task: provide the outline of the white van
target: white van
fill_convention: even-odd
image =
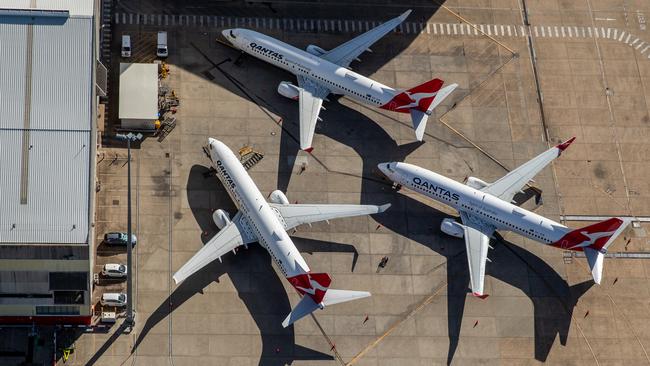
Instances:
[[[157,56],[160,57],[164,58],[168,56],[168,51],[167,32],[165,31],[159,31],[157,35]]]
[[[104,293],[101,298],[100,303],[105,306],[111,306],[122,307],[127,305],[127,295],[123,293]]]
[[[122,37],[121,56],[126,58],[131,57],[131,47],[130,36],[128,35],[122,35]]]

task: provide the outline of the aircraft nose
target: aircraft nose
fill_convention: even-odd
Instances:
[[[381,163],[377,165],[378,169],[385,175],[388,177],[392,176],[391,175],[390,164],[392,163]]]

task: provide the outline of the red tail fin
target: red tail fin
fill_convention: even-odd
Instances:
[[[288,280],[301,295],[309,295],[317,305],[322,302],[331,282],[331,277],[326,273],[305,273],[307,274],[302,274],[292,277],[287,278]]]
[[[441,88],[444,83],[441,79],[434,79],[400,93],[391,99],[392,100],[379,108],[381,108],[397,112],[409,113],[412,108],[428,114],[428,110],[436,96],[437,93]]]
[[[588,247],[598,251],[600,251],[608,245],[616,237],[613,237],[624,222],[624,220],[617,218],[610,218],[610,219],[579,229],[569,232],[556,242],[551,245],[564,249],[579,251],[583,251],[583,248]]]

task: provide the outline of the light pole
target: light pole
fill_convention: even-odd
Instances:
[[[127,142],[128,157],[127,162],[127,234],[128,238],[127,245],[127,315],[123,326],[130,331],[135,324],[135,319],[133,309],[133,299],[132,276],[133,271],[132,260],[132,236],[131,213],[131,169],[130,165],[131,159],[131,142],[142,139],[143,135],[139,133],[136,135],[132,133],[125,134],[116,134],[116,139]]]

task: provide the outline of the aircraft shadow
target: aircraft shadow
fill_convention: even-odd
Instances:
[[[545,361],[557,336],[559,336],[561,344],[565,345],[571,322],[573,310],[578,300],[594,284],[591,280],[571,286],[551,267],[531,252],[506,241],[492,242],[495,250],[490,250],[489,255],[492,262],[487,264],[486,275],[490,276],[522,291],[533,302],[534,311],[535,360]],[[464,242],[460,239],[445,236],[436,232],[442,220],[448,216],[418,201],[397,193],[393,201],[395,207],[403,207],[403,212],[392,211],[392,215],[377,215],[376,220],[383,226],[399,234],[415,240],[446,258],[447,262],[447,308],[449,347],[446,363],[451,364],[458,345],[467,295],[469,291],[469,277]],[[419,223],[410,216],[409,221],[405,219],[407,212],[430,212],[425,223]]]
[[[278,94],[277,87],[281,81],[297,82],[295,76],[252,56],[243,54],[237,50],[218,45],[218,57],[210,45],[189,43],[199,55],[192,61],[184,60],[182,67],[223,87],[234,94],[254,102],[264,109],[269,119],[269,123],[276,123],[281,117],[280,147],[278,165],[278,181],[277,188],[285,192],[289,184],[296,157],[301,154],[299,147],[299,126],[298,103]],[[360,55],[363,62],[353,62],[351,67],[361,74],[370,76],[411,45],[418,35],[416,32],[402,32],[398,35],[390,34],[372,46],[373,52]],[[303,49],[311,42],[325,49],[331,49],[360,34],[360,32],[343,34],[333,33],[322,34],[313,32],[313,37],[305,37],[305,32],[284,31],[284,40],[294,46]],[[357,113],[350,109],[339,105],[335,100],[336,96],[330,95],[324,106],[327,110],[321,111],[322,122],[317,123],[316,134],[319,134],[323,125],[331,124],[337,128],[353,133],[361,141],[363,130],[345,122],[348,118],[341,119],[341,113]],[[425,22],[433,16],[439,8],[438,4],[427,3],[427,7],[415,7],[406,22]],[[260,16],[267,12],[267,16],[276,17],[285,14],[297,15],[300,4],[289,7],[279,7],[272,11],[268,9],[256,9]],[[327,6],[312,3],[302,12],[302,16],[315,17],[331,15]],[[402,9],[391,7],[389,13],[382,13],[381,21],[386,21],[408,9],[408,4]],[[358,10],[362,14],[361,19],[367,16],[362,7],[351,4],[347,7],[351,14]],[[394,80],[378,80],[390,86],[395,86]],[[261,34],[271,31],[260,29]],[[373,128],[382,128],[374,124]]]
[[[228,275],[237,292],[260,331],[262,343],[259,365],[281,365],[290,364],[297,360],[332,360],[333,356],[295,344],[294,327],[283,328],[281,323],[291,310],[291,305],[281,278],[275,275],[270,255],[262,248],[254,243],[247,249],[238,250],[239,255],[228,254],[222,258],[223,262],[215,261],[190,277],[174,290],[147,319],[133,347],[133,352],[155,325],[159,323],[192,297],[203,293],[203,290],[213,282],[218,282],[223,275]],[[187,186],[189,206],[203,233],[202,240],[205,242],[218,231],[211,218],[213,208],[220,208],[234,214],[235,208],[218,179],[209,173],[209,168],[199,165],[195,165],[191,168]],[[352,270],[358,256],[356,248],[351,245],[301,238],[295,238],[296,245],[301,252],[344,252],[353,253]]]

